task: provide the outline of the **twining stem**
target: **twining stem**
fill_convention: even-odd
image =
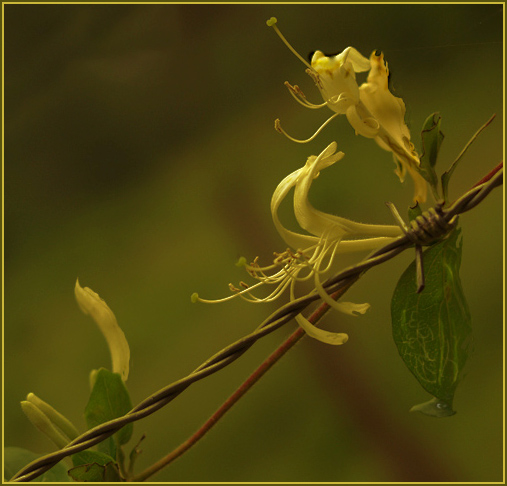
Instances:
[[[497,172],[503,168],[503,161],[502,161],[485,176],[475,184],[472,188],[474,188],[489,181]]]
[[[87,449],[109,437],[126,425],[151,415],[169,403],[194,383],[220,370],[229,365],[241,356],[258,340],[281,327],[319,297],[317,292],[313,291],[308,294],[294,300],[280,308],[272,314],[253,332],[226,347],[214,355],[187,376],[168,385],[148,397],[123,416],[103,423],[80,435],[62,449],[39,458],[26,465],[12,477],[11,481],[24,482],[33,480],[48,470],[65,457]],[[405,235],[377,250],[365,260],[343,270],[322,284],[329,294],[339,296],[368,270],[393,258],[414,244],[409,235]],[[459,198],[448,208],[444,210],[443,221],[448,222],[455,217],[474,208],[497,187],[503,184],[503,169],[498,166],[482,179],[485,183],[477,185]],[[313,317],[316,323],[328,309],[324,304]],[[426,230],[423,224],[419,229]]]
[[[134,481],[139,482],[144,481],[180,457],[199,441],[225,414],[229,410],[236,404],[256,382],[301,339],[306,334],[302,328],[299,328],[294,332],[275,350],[215,412],[195,433],[176,448],[168,454],[139,474],[129,478],[129,481]],[[308,319],[315,326],[331,307],[327,303],[322,303],[313,313]],[[475,187],[488,181],[503,167],[503,162],[501,162],[478,182],[471,187]],[[335,300],[342,296],[360,276],[359,274],[354,280],[351,280],[343,287],[330,295]]]
[[[305,331],[300,327],[294,332],[269,356],[262,363],[242,384],[216,411],[195,433],[176,448],[144,471],[128,480],[138,482],[144,481],[178,458],[186,452],[200,440],[225,414],[229,410],[234,406],[257,381],[301,339],[305,335]],[[308,319],[315,326],[331,307],[327,304],[323,302],[311,315]],[[352,280],[344,287],[330,295],[335,300],[342,296],[358,278]]]

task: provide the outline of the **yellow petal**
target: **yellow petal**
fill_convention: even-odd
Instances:
[[[364,57],[354,48],[348,47],[340,54],[333,56],[325,56],[321,51],[317,51],[313,54],[311,62],[312,69],[315,74],[309,73],[314,79],[322,95],[325,102],[327,102],[330,109],[338,113],[345,113],[346,109],[352,104],[356,104],[359,100],[359,88],[356,81],[355,73],[365,71],[370,68],[370,61]]]
[[[401,229],[394,225],[380,225],[360,223],[349,219],[325,213],[313,208],[308,199],[308,194],[313,181],[321,170],[328,167],[343,158],[344,152],[335,153],[337,146],[333,141],[318,157],[313,156],[309,158],[304,168],[300,170],[296,181],[291,184],[295,185],[294,200],[294,212],[297,220],[301,227],[315,236],[338,240],[342,238],[371,237],[389,237],[402,235]]]
[[[300,314],[295,318],[298,323],[303,329],[307,335],[311,337],[327,344],[336,345],[340,345],[346,343],[348,339],[348,335],[344,333],[336,333],[320,329],[313,325],[310,321]]]
[[[112,361],[112,371],[121,375],[123,380],[126,381],[129,373],[129,366],[130,352],[128,343],[124,334],[119,326],[113,313],[104,300],[101,299],[98,294],[93,291],[88,287],[82,288],[77,279],[75,289],[75,295],[78,304],[83,313],[92,317],[105,337],[110,350]]]

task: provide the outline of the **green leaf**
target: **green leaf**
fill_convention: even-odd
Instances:
[[[9,480],[26,465],[39,458],[41,455],[19,447],[6,447],[4,450],[4,474],[5,480]],[[71,480],[67,473],[67,469],[64,464],[60,462],[34,480],[38,482],[70,482]]]
[[[69,475],[76,481],[91,481],[102,482],[121,481],[118,466],[113,458],[107,454],[90,450],[86,450],[81,452],[77,453],[72,456],[72,460],[75,467],[69,470]]]
[[[87,424],[90,429],[107,421],[117,418],[126,414],[132,407],[131,401],[128,392],[120,375],[102,368],[97,372],[94,385],[87,405],[85,409],[85,417]],[[114,439],[116,439],[120,445],[127,443],[131,437],[133,430],[133,424],[128,424],[113,436],[98,444],[98,450],[116,459],[116,445]]]
[[[83,465],[96,463],[100,465],[105,465],[111,462],[115,462],[115,459],[109,455],[101,452],[90,450],[86,450],[77,453],[71,456],[74,466],[78,466]]]
[[[435,196],[438,200],[438,179],[434,168],[436,164],[439,150],[442,142],[444,138],[444,134],[440,131],[441,119],[439,113],[434,113],[425,120],[421,134],[423,153],[421,156],[420,161],[419,171],[430,185]]]
[[[84,464],[70,469],[68,473],[74,481],[83,482],[121,482],[122,479],[119,473],[118,466],[113,462],[109,462],[107,465],[101,465],[96,463],[90,464]]]
[[[427,249],[423,255],[426,283],[424,291],[416,294],[416,266],[414,261],[402,275],[393,294],[391,306],[393,337],[401,357],[406,365],[426,391],[438,399],[415,407],[418,411],[435,416],[447,416],[453,414],[452,406],[455,390],[461,378],[463,368],[468,356],[468,350],[471,339],[471,319],[459,276],[462,248],[462,244],[457,242],[462,230],[456,229],[444,240]]]
[[[426,402],[414,406],[409,410],[412,412],[420,412],[427,415],[439,418],[451,416],[455,414],[452,408],[452,404],[447,401],[439,399],[434,397],[430,400]]]

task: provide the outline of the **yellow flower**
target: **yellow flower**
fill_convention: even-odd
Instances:
[[[306,73],[312,77],[324,100],[322,104],[310,103],[299,87],[285,83],[293,97],[306,108],[317,109],[327,106],[334,112],[311,137],[305,140],[298,140],[288,135],[281,127],[279,119],[275,121],[275,128],[290,139],[299,143],[305,143],[313,140],[330,121],[340,114],[345,114],[356,133],[368,138],[374,138],[380,147],[393,153],[397,168],[396,172],[402,182],[407,171],[414,179],[414,201],[425,202],[427,190],[426,182],[418,171],[420,160],[410,140],[410,133],[404,119],[406,110],[403,100],[394,96],[388,89],[388,69],[382,54],[372,53],[369,60],[352,47],[348,47],[340,54],[328,57],[320,51],[315,51],[310,65],[294,50],[276,27],[276,19],[272,18],[268,21],[292,52],[307,66]],[[356,73],[369,71],[367,82],[358,87]]]
[[[366,82],[359,87],[361,103],[356,106],[357,114],[361,118],[360,112],[366,108],[368,114],[362,116],[367,119],[369,115],[377,121],[379,129],[374,138],[378,145],[385,150],[392,152],[397,166],[396,172],[402,182],[407,170],[413,179],[415,187],[414,201],[424,202],[426,200],[427,186],[426,182],[417,169],[421,163],[410,138],[410,132],[404,120],[406,109],[402,99],[394,96],[388,89],[388,78],[389,72],[382,53],[377,55],[374,51],[370,57],[371,63],[371,68]]]
[[[258,283],[251,286],[241,281],[239,289],[230,283],[229,287],[234,293],[225,299],[215,300],[202,299],[196,294],[192,294],[192,301],[211,303],[222,302],[238,296],[250,302],[269,302],[279,298],[288,288],[291,300],[296,299],[295,288],[297,282],[313,279],[316,290],[321,298],[332,307],[342,312],[352,315],[362,314],[369,308],[369,304],[358,304],[334,301],[322,286],[321,276],[329,271],[337,254],[377,249],[403,234],[399,226],[365,224],[322,212],[314,208],[308,200],[308,194],[312,183],[322,170],[332,165],[344,157],[343,151],[336,153],[337,146],[334,141],[318,156],[310,156],[303,167],[295,171],[283,179],[274,191],[271,202],[271,212],[275,226],[281,236],[290,248],[281,253],[276,253],[272,264],[264,267],[260,266],[256,259],[249,265],[244,258],[239,262]],[[310,234],[300,234],[285,228],[279,219],[278,210],[282,202],[294,187],[294,212],[299,225]],[[310,322],[300,313],[295,319],[309,336],[330,344],[343,344],[349,337],[343,333],[335,333],[319,329]],[[265,285],[275,286],[274,290],[264,298],[256,297],[253,292]]]
[[[359,101],[359,88],[356,79],[355,73],[367,71],[370,69],[370,61],[352,47],[347,47],[343,52],[334,56],[330,57],[325,56],[321,51],[317,51],[313,54],[311,62],[311,68],[308,73],[314,80],[321,93],[324,100],[329,108],[339,114],[344,114],[350,105],[356,105]]]
[[[101,299],[98,294],[93,291],[88,287],[82,288],[77,279],[75,287],[75,294],[78,305],[84,314],[90,315],[96,323],[106,339],[110,352],[112,360],[112,372],[118,373],[122,376],[123,382],[127,380],[129,372],[130,349],[124,333],[119,326],[113,313],[104,300]]]

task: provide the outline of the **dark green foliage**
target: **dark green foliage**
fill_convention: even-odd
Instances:
[[[445,416],[453,414],[452,405],[455,390],[460,380],[463,368],[469,353],[469,346],[471,335],[471,320],[469,310],[463,292],[459,275],[462,247],[458,241],[461,230],[455,229],[449,237],[426,250],[423,255],[423,260],[426,279],[426,288],[420,294],[416,294],[416,267],[414,261],[407,269],[401,277],[394,292],[391,305],[393,337],[401,357],[408,368],[424,388],[437,399],[416,407],[414,409],[433,416]]]

